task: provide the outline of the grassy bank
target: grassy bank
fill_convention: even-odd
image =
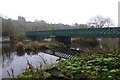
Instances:
[[[56,51],[54,50],[59,50],[64,48],[64,49],[68,48],[62,43],[58,42],[41,42],[33,41],[35,42],[31,42],[27,44],[26,44],[22,42],[18,42],[16,46],[16,50],[18,53],[21,52],[35,52],[44,51],[48,49],[52,50]]]
[[[31,42],[26,44],[22,42],[18,42],[16,46],[16,48],[17,54],[21,56],[22,55],[25,53],[29,53],[28,54],[31,52],[37,53],[40,52],[45,52],[45,54],[47,50],[51,50],[54,55],[55,52],[59,52],[64,53],[70,55],[76,56],[80,56],[80,54],[84,51],[80,50],[76,50],[67,48],[66,45],[62,44],[64,43],[56,42],[41,42],[33,41],[35,42]]]

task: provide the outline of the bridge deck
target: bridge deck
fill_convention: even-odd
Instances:
[[[26,32],[26,35],[29,36],[42,37],[46,37],[59,36],[63,36],[78,37],[89,37],[87,38],[91,37],[96,38],[100,37],[101,39],[101,37],[104,38],[109,38],[107,37],[114,38],[119,38],[120,36],[120,27],[111,27],[107,28],[92,28],[78,29],[68,29],[58,30],[54,30],[40,31],[32,31]]]

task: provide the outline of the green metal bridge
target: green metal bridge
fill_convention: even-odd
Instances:
[[[76,37],[91,38],[120,38],[120,27],[111,27],[107,28],[93,28],[77,29],[70,29],[54,30],[38,31],[32,31],[26,32],[26,35],[32,40],[39,40],[39,38],[46,38],[51,37],[55,38],[56,41],[64,43],[66,46],[66,47],[70,49],[71,45],[71,37]],[[63,53],[55,52],[56,53],[52,53],[52,56],[53,55],[67,59],[72,59],[76,57],[77,56],[64,54]],[[49,53],[49,51],[47,52],[48,51],[44,52],[49,54],[51,54],[51,52]]]
[[[92,38],[120,38],[120,27],[108,27],[106,28],[92,28],[78,29],[67,29],[57,30],[53,30],[39,31],[30,31],[26,32],[26,35],[29,37],[49,37],[62,36],[77,37]]]

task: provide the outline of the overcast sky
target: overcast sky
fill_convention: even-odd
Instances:
[[[97,15],[101,15],[103,16],[112,18],[116,26],[118,25],[118,1],[120,0],[0,0],[0,16],[7,16],[8,18],[17,19],[18,16],[23,16],[28,21],[34,21],[36,19],[40,20],[44,20],[49,23],[59,23],[70,24],[70,25],[74,23],[84,24],[87,23],[90,18]]]

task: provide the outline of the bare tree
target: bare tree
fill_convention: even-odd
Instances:
[[[97,16],[96,16],[90,19],[89,24],[97,28],[108,27],[113,25],[112,19],[108,17],[107,18],[99,15]]]
[[[104,17],[99,15],[97,16],[96,16],[90,19],[89,23],[91,26],[92,27],[100,28],[105,27],[113,26],[114,25],[111,18],[107,17]],[[112,48],[113,47],[115,43],[114,44],[115,39],[107,38],[98,38],[100,47],[101,49],[105,48],[103,49],[108,48]],[[110,43],[112,44],[109,44]]]

